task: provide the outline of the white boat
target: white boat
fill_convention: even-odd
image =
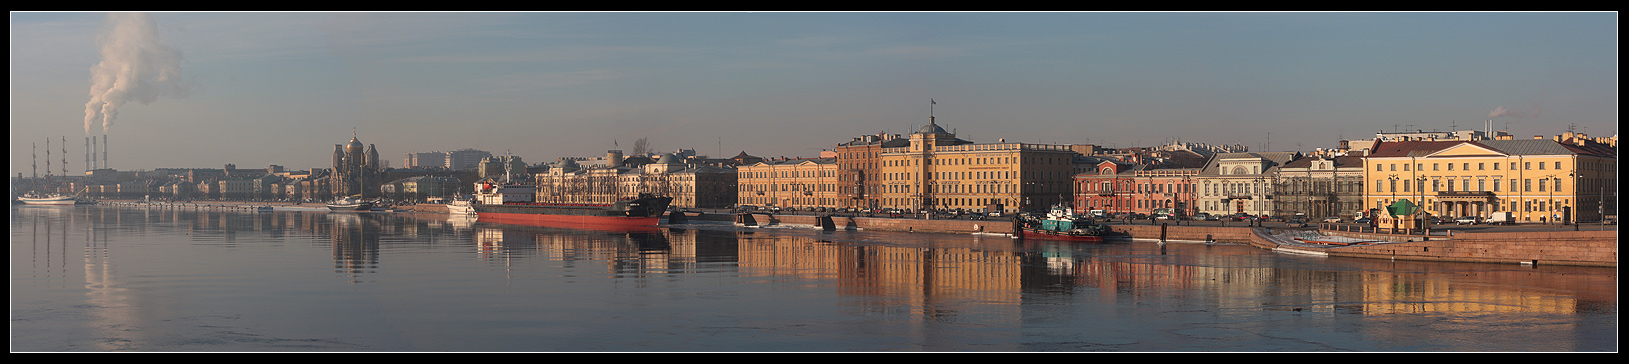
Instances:
[[[474,209],[470,200],[468,199],[462,199],[453,201],[446,206],[450,214],[457,215],[476,215],[476,211]]]
[[[358,196],[347,196],[347,197],[327,203],[327,207],[332,211],[368,211],[372,210],[373,206],[371,202],[363,200]]]
[[[71,195],[51,194],[39,195],[35,193],[17,197],[21,203],[32,205],[74,205],[77,201],[76,196]]]
[[[81,203],[78,198],[81,193],[77,192],[71,195],[66,195],[58,193],[51,193],[29,192],[17,197],[17,201],[31,205],[73,205],[77,203]]]

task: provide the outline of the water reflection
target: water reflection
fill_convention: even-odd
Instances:
[[[1169,332],[1191,334],[1204,331],[1186,325],[1203,321],[1238,331],[1237,322],[1269,322],[1288,314],[1300,320],[1260,329],[1262,333],[1341,323],[1348,319],[1448,318],[1474,324],[1493,317],[1605,316],[1616,325],[1616,269],[1347,259],[1280,255],[1247,246],[1129,242],[1090,244],[1009,239],[1005,237],[798,229],[754,229],[699,223],[633,230],[596,230],[557,226],[494,224],[462,216],[292,211],[258,212],[81,207],[14,207],[11,222],[13,283],[81,279],[86,292],[82,303],[94,307],[95,327],[103,328],[101,350],[143,349],[141,332],[114,329],[141,325],[144,293],[121,281],[120,267],[142,259],[170,259],[140,255],[139,248],[180,245],[217,248],[225,254],[276,247],[315,253],[300,258],[331,257],[333,270],[349,286],[364,287],[395,279],[384,267],[428,260],[452,262],[477,259],[488,267],[592,267],[611,290],[628,289],[614,283],[631,278],[727,277],[745,285],[787,285],[810,297],[837,297],[834,303],[857,315],[910,322],[916,335],[931,336],[932,324],[977,322],[986,329],[1000,328],[1008,341],[1027,341],[1023,329],[1037,321],[1119,320],[1128,325],[1170,326]],[[1342,335],[1401,338],[1416,335],[1414,328],[1361,325]],[[217,260],[259,259],[251,256],[209,256]],[[1219,344],[1218,350],[1251,350]],[[277,262],[295,268],[299,262]]]

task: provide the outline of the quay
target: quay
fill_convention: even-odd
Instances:
[[[1488,231],[1468,231],[1458,226],[1445,226],[1439,229],[1392,234],[1385,230],[1338,224],[1320,224],[1303,228],[1178,224],[1174,222],[1157,224],[1111,223],[1109,228],[1122,239],[1168,243],[1211,243],[1244,244],[1279,253],[1318,256],[1400,260],[1468,262],[1506,264],[1617,267],[1617,228],[1581,231],[1528,227]],[[1010,219],[968,220],[846,216],[829,214],[815,215],[753,213],[690,213],[685,216],[691,220],[733,222],[743,226],[783,226],[833,230],[866,230],[923,233],[974,234],[1013,236],[1014,226]],[[103,205],[153,208],[250,211],[291,210],[329,211],[321,204],[222,202],[175,202],[101,201]],[[395,212],[447,213],[446,204],[419,204],[395,207]]]
[[[1617,255],[1617,229],[1586,231],[1534,229],[1530,231],[1467,232],[1448,227],[1427,234],[1389,234],[1334,224],[1324,224],[1307,228],[1274,228],[1255,226],[1196,226],[1168,223],[1157,225],[1110,224],[1110,229],[1125,239],[1160,242],[1245,244],[1279,253],[1320,256],[1402,260],[1616,267]],[[1009,220],[938,220],[820,215],[789,215],[754,213],[750,214],[710,214],[691,218],[718,221],[748,221],[761,226],[775,225],[802,226],[831,230],[835,229],[964,234],[995,234],[1012,236],[1013,226]],[[1353,242],[1349,244],[1322,244],[1320,240]]]

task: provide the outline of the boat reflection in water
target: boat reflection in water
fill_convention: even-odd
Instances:
[[[672,248],[664,229],[654,226],[572,224],[537,221],[511,220],[496,222],[484,218],[476,221],[476,244],[482,253],[495,253],[510,249],[526,249],[544,247],[566,248],[573,250],[612,252],[636,252],[641,255],[652,254],[665,254]]]

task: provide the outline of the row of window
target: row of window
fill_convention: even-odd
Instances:
[[[1424,191],[1425,185],[1425,180],[1414,180],[1414,187],[1411,191],[1409,180],[1390,179],[1392,180],[1376,180],[1376,192],[1387,192],[1388,185],[1391,192],[1407,192]],[[1500,192],[1500,178],[1492,178],[1492,190],[1488,189],[1488,179],[1476,178],[1476,189],[1471,189],[1471,178],[1456,179],[1460,182],[1458,191],[1485,191]],[[1562,185],[1558,178],[1537,179],[1537,192],[1560,192],[1562,191]],[[1448,177],[1445,184],[1442,179],[1431,178],[1431,192],[1440,192],[1445,189],[1449,192],[1456,191],[1455,184],[1456,178]],[[1533,192],[1534,179],[1522,179],[1520,188],[1524,192]],[[1509,179],[1509,191],[1514,192],[1518,187],[1518,179]],[[1547,191],[1546,185],[1554,187]],[[1399,181],[1403,182],[1399,190]]]
[[[1477,170],[1485,170],[1486,167],[1491,164],[1492,170],[1500,170],[1500,163],[1493,163],[1479,162],[1475,164]],[[1391,164],[1376,164],[1376,171],[1385,171],[1388,165],[1391,171],[1397,171],[1398,164],[1393,163]],[[1460,165],[1460,170],[1470,170],[1470,162],[1462,162]],[[1524,169],[1532,170],[1534,162],[1522,162]],[[1542,162],[1537,162],[1538,170],[1545,170],[1548,163]],[[1556,160],[1553,164],[1553,169],[1562,169],[1562,162]],[[1446,163],[1446,170],[1452,171],[1455,170],[1455,163]],[[1424,164],[1414,164],[1416,171],[1423,171]],[[1515,170],[1517,166],[1517,162],[1510,162],[1509,169]],[[1406,163],[1402,165],[1402,171],[1409,171],[1410,165]],[[1432,163],[1432,171],[1439,170],[1439,163]]]

